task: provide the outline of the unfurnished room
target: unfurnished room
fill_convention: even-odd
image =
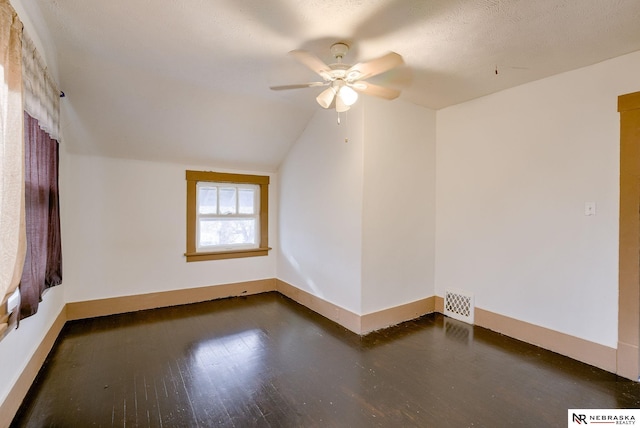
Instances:
[[[638,0],[372,0],[368,1],[258,0],[0,0],[0,353],[0,427],[250,427],[417,427],[578,426],[595,423],[635,425],[640,418],[640,8]]]

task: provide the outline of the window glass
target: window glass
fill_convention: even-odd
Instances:
[[[236,188],[222,188],[222,186],[219,190],[219,202],[220,208],[219,214],[236,214]]]
[[[216,246],[251,245],[256,244],[256,223],[255,219],[237,219],[216,218],[212,219],[201,219],[199,225],[200,232],[199,237],[199,247]]]
[[[198,201],[198,209],[200,214],[213,214],[217,213],[217,187],[211,186],[199,186]]]
[[[238,184],[199,182],[197,186],[197,213],[196,248],[202,251],[214,251],[227,249],[250,248],[255,248],[259,246],[260,219],[259,214],[259,186],[250,184]]]
[[[253,189],[239,189],[239,214],[255,214],[255,201],[256,191]]]

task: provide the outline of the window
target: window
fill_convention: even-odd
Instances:
[[[196,206],[196,245],[197,251],[228,250],[259,247],[259,186],[246,184],[221,183],[197,181]]]
[[[194,171],[186,171],[187,187],[187,250],[185,254],[187,262],[220,259],[260,256],[268,255],[268,191],[269,177],[265,176]]]

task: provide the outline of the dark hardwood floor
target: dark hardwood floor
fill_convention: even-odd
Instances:
[[[640,406],[640,385],[598,369],[478,327],[474,327],[437,315],[429,315],[361,338],[276,293],[258,295],[84,320],[67,323],[11,426],[20,427],[209,427],[214,426],[237,427],[489,427],[520,426],[524,427],[567,426],[567,408],[636,408]]]

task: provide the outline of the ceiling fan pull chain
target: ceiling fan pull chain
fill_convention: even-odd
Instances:
[[[345,134],[347,134],[349,133],[349,127],[348,116],[348,112],[346,111],[344,112],[345,124],[346,128],[345,130]],[[343,142],[348,143],[349,140],[347,135],[346,135]]]
[[[341,114],[339,111],[337,114],[337,125],[341,125],[342,121],[341,120]],[[345,122],[347,126],[346,133],[348,133],[348,131],[347,112],[344,112],[345,118]],[[345,136],[344,141],[346,143],[350,142],[348,136]]]

